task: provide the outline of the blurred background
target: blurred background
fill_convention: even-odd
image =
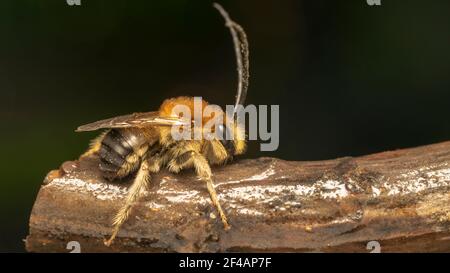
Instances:
[[[95,133],[73,133],[77,126],[91,121],[131,112],[156,110],[163,99],[181,95],[202,96],[210,102],[221,105],[233,103],[236,86],[235,58],[230,35],[217,11],[212,8],[211,1],[185,0],[157,1],[109,1],[81,0],[81,6],[69,6],[65,0],[37,1],[0,1],[0,108],[2,127],[0,138],[1,147],[0,212],[0,252],[24,252],[23,240],[28,232],[28,220],[35,197],[47,172],[60,166],[63,161],[76,159],[85,149]],[[359,155],[450,140],[450,81],[449,77],[450,65],[450,1],[381,1],[381,6],[369,6],[365,0],[342,1],[296,0],[270,1],[222,1],[222,4],[236,21],[246,29],[250,44],[251,80],[247,102],[253,104],[280,104],[280,145],[278,151],[260,153],[258,141],[251,142],[246,158],[273,156],[288,160],[317,160]]]

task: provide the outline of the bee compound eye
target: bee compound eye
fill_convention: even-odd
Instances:
[[[221,141],[226,139],[225,131],[225,127],[221,124],[217,127],[216,137],[217,136]]]
[[[234,144],[232,140],[226,138],[232,137],[231,136],[231,134],[229,128],[221,124],[217,127],[217,131],[216,134],[222,144],[228,152],[232,155],[234,154]]]

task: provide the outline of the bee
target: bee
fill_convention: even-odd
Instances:
[[[110,246],[122,226],[129,216],[133,203],[137,201],[150,183],[151,175],[165,168],[174,173],[187,169],[194,169],[199,179],[205,183],[213,205],[217,210],[225,229],[229,229],[230,225],[218,199],[213,180],[211,165],[220,165],[231,161],[234,156],[243,154],[246,148],[245,129],[237,123],[237,107],[244,104],[247,91],[249,78],[248,43],[246,34],[242,27],[231,19],[228,14],[218,3],[212,5],[218,10],[224,19],[233,39],[238,69],[238,83],[236,100],[233,115],[229,116],[223,111],[219,112],[223,121],[212,133],[212,137],[198,139],[178,140],[173,137],[171,130],[173,126],[188,126],[194,124],[194,118],[188,120],[180,115],[174,115],[174,107],[181,105],[194,112],[194,97],[180,97],[168,99],[163,102],[158,111],[129,114],[95,122],[78,127],[77,132],[92,131],[103,129],[105,131],[92,141],[89,149],[80,158],[96,155],[100,158],[99,168],[105,178],[111,181],[134,175],[134,179],[128,190],[124,203],[118,211],[113,219],[111,236],[105,241],[105,245]],[[208,105],[205,100],[201,100],[202,109]],[[198,127],[191,132],[198,130],[203,131],[204,127]],[[231,139],[224,138],[225,134],[232,135]],[[208,119],[203,118],[203,125]]]

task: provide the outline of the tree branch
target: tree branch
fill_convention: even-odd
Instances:
[[[98,158],[92,158],[64,163],[59,170],[51,171],[46,178],[40,190],[30,218],[30,233],[26,240],[26,250],[34,252],[68,252],[66,246],[69,241],[79,241],[82,252],[133,251],[142,252],[227,252],[238,251],[307,252],[312,251],[335,252],[370,252],[365,248],[368,241],[376,240],[380,243],[382,252],[413,252],[450,251],[450,141],[439,144],[387,152],[355,158],[348,157],[332,160],[312,162],[295,162],[269,158],[237,161],[227,166],[214,168],[216,189],[232,228],[226,232],[210,202],[205,185],[197,180],[191,170],[177,175],[163,172],[152,178],[152,185],[143,199],[136,204],[129,220],[124,225],[113,245],[109,248],[103,245],[103,240],[111,231],[111,220],[126,195],[128,183],[112,184],[103,180],[97,168]]]

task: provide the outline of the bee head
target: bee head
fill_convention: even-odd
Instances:
[[[226,122],[217,126],[215,134],[219,138],[222,145],[230,156],[239,155],[244,153],[246,148],[245,135],[243,128],[242,129],[234,119],[233,122]]]

